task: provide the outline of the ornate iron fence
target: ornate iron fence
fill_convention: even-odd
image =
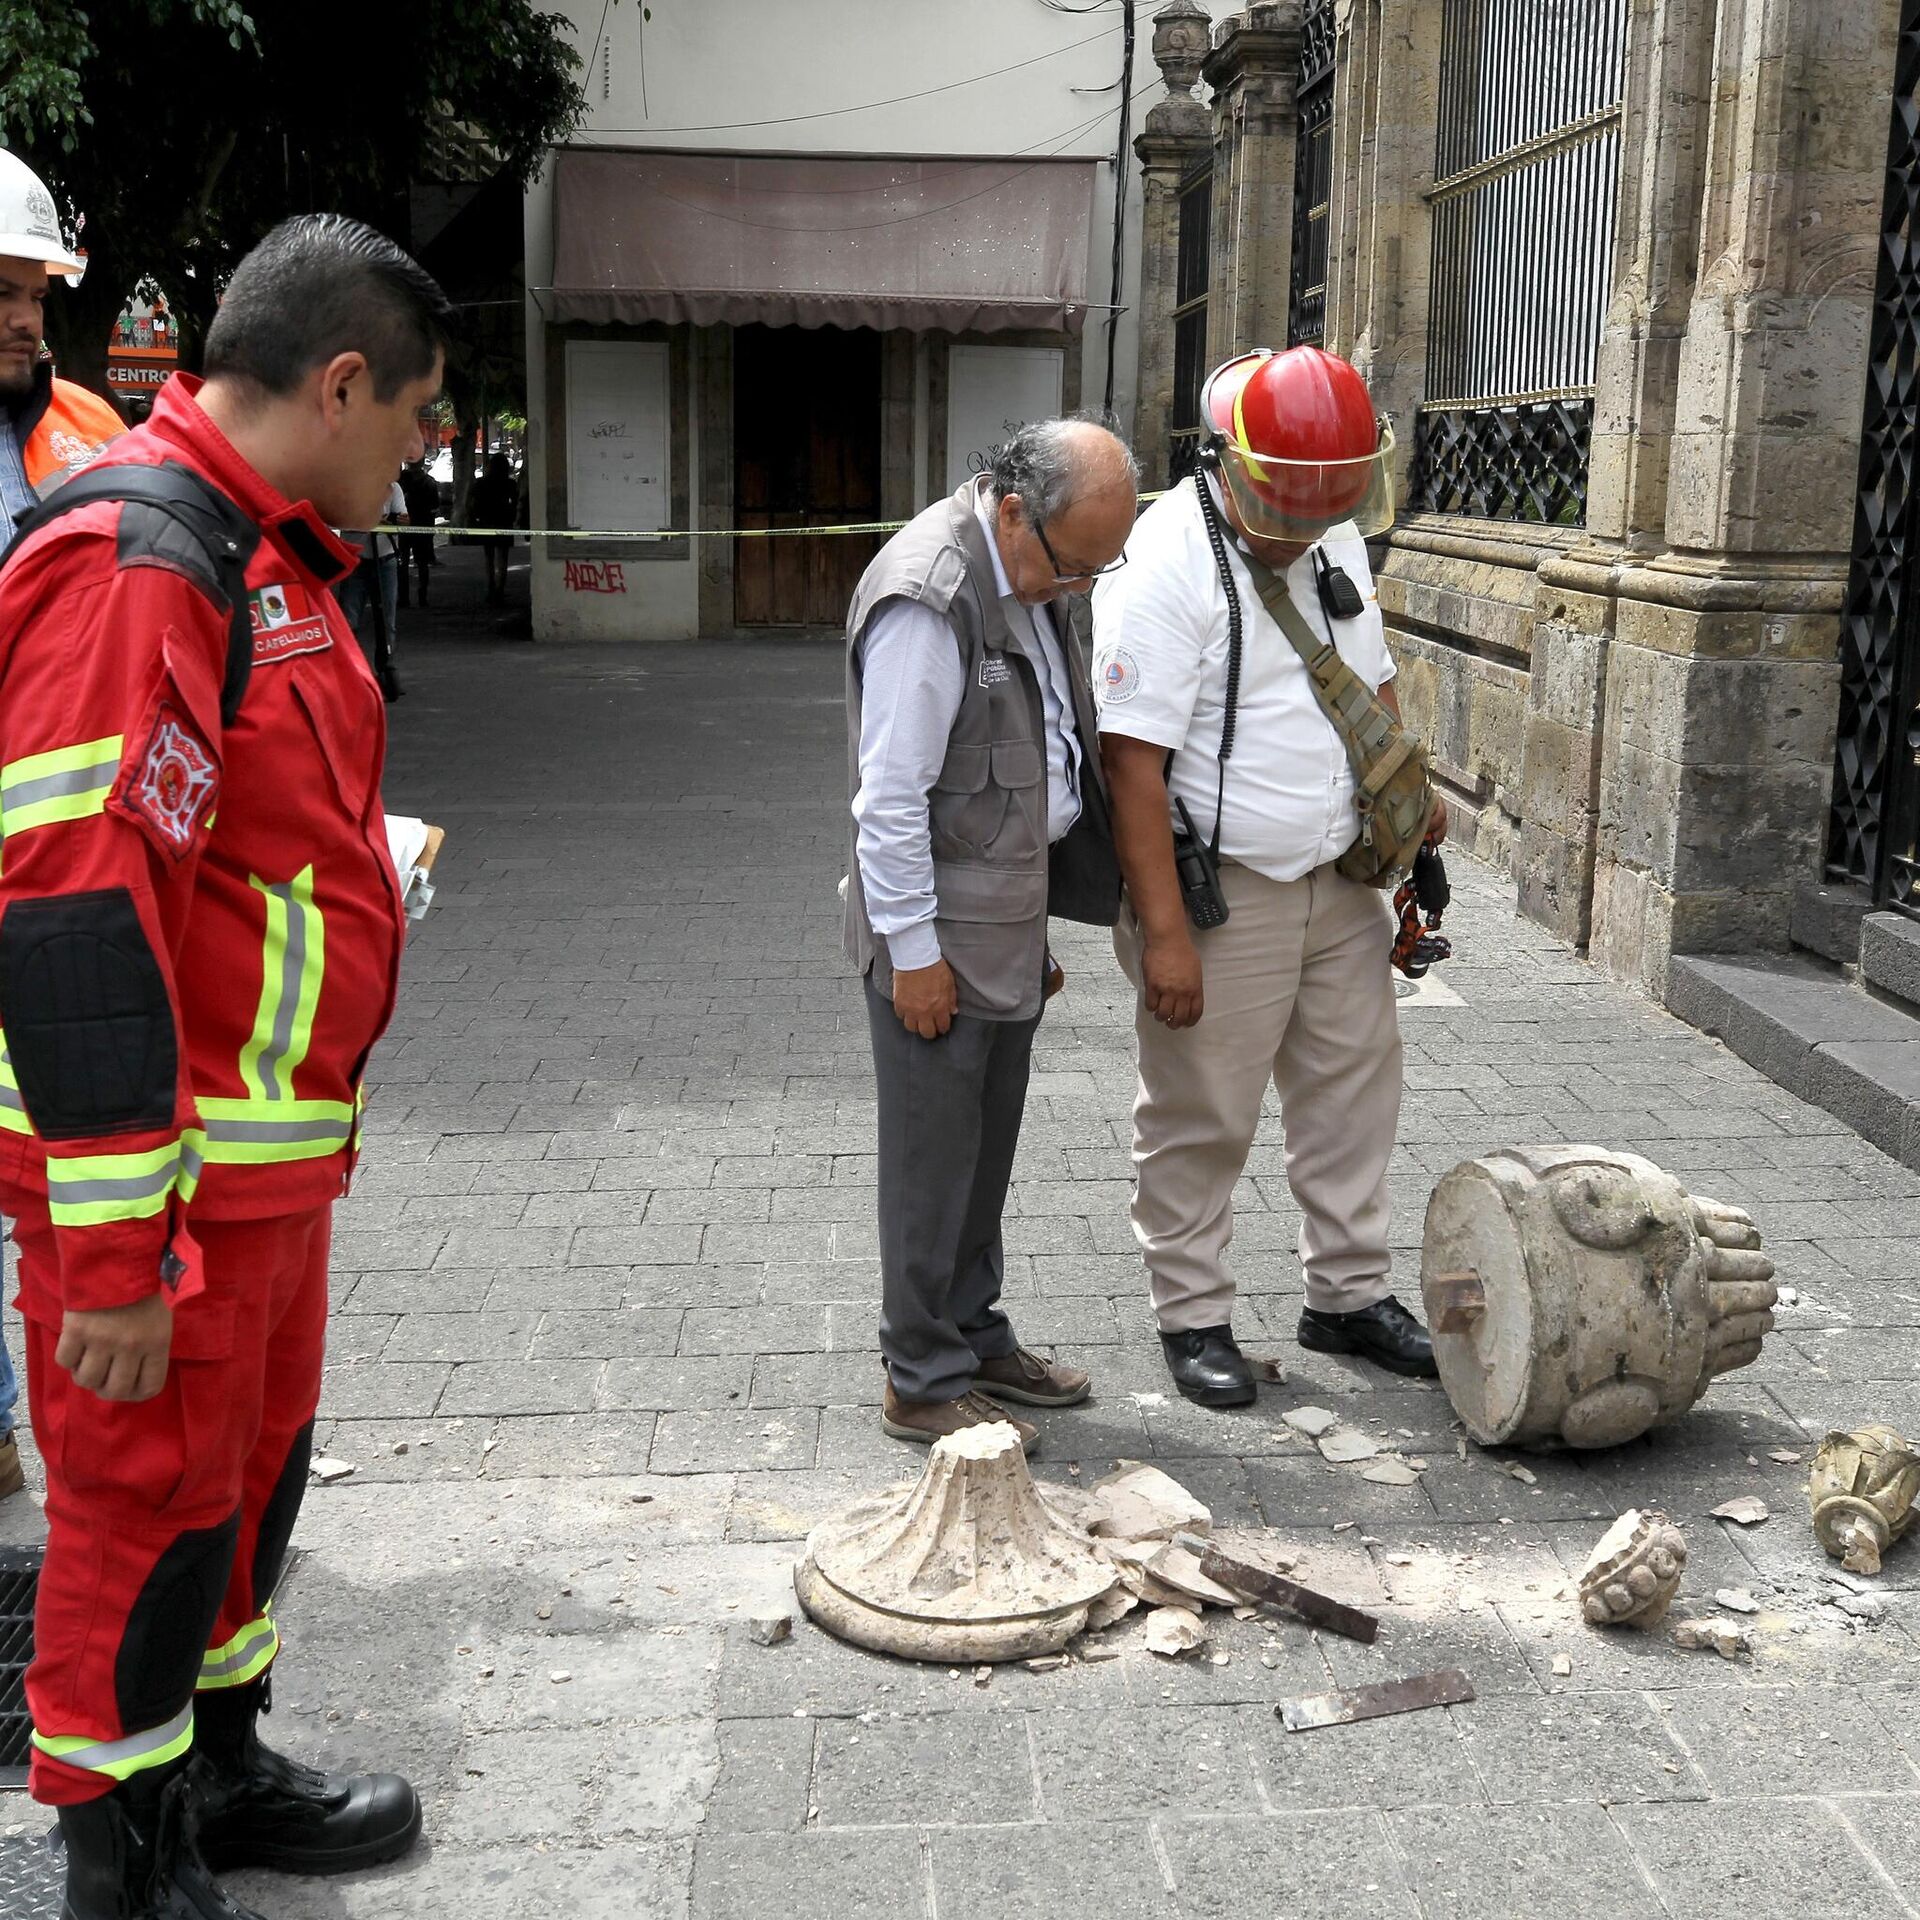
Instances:
[[[1302,19],[1302,45],[1297,98],[1298,127],[1296,147],[1288,344],[1320,344],[1324,337],[1326,287],[1329,257],[1336,32],[1333,0],[1305,0]]]
[[[1627,0],[1444,0],[1435,170],[1426,401],[1417,422],[1409,505],[1420,509],[1559,523],[1584,521],[1595,358],[1611,277],[1624,73]]]
[[[1920,506],[1913,465],[1920,452],[1920,0],[1903,0],[1896,56],[1875,300],[1870,336],[1851,566],[1841,628],[1841,687],[1827,863],[1830,878],[1868,885],[1887,904],[1920,918],[1920,606],[1913,579]]]

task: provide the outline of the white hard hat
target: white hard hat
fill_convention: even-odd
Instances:
[[[44,182],[13,153],[0,147],[0,257],[42,262],[48,271],[76,278],[85,271],[85,257],[70,250],[62,237],[56,203]]]

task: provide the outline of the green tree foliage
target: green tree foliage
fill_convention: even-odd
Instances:
[[[410,184],[440,177],[448,138],[489,151],[516,181],[531,179],[550,145],[578,126],[584,107],[571,23],[527,0],[329,0],[324,6],[264,0],[115,0],[90,12],[76,0],[0,0],[0,142],[22,153],[83,223],[90,268],[80,289],[57,288],[48,305],[48,336],[67,374],[104,390],[106,340],[127,293],[144,276],[162,285],[182,326],[183,350],[190,363],[232,266],[264,232],[287,214],[319,209],[348,212],[405,239]]]

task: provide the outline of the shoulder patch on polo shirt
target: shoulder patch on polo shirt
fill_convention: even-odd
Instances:
[[[1103,705],[1123,704],[1133,699],[1140,689],[1140,672],[1134,656],[1125,648],[1115,647],[1103,655],[1098,671],[1098,693]]]
[[[334,644],[323,611],[316,607],[306,588],[298,582],[265,585],[249,593],[249,610],[253,634],[253,664],[257,667],[329,648]]]

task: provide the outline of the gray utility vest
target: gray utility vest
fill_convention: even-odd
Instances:
[[[1118,918],[1120,878],[1098,758],[1098,738],[1084,649],[1058,604],[1048,610],[1066,657],[1082,754],[1082,811],[1073,829],[1051,847],[1048,838],[1045,722],[1037,644],[1009,628],[997,592],[992,558],[969,484],[919,515],[888,542],[865,571],[849,609],[847,674],[849,802],[858,794],[862,703],[860,644],[875,610],[891,598],[917,601],[947,618],[964,667],[964,693],[928,808],[939,945],[956,979],[959,1013],[1002,1021],[1032,1018],[1041,1006],[1048,914],[1109,926]],[[891,998],[892,968],[884,940],[868,922],[854,826],[850,830],[845,936],[849,960]]]

